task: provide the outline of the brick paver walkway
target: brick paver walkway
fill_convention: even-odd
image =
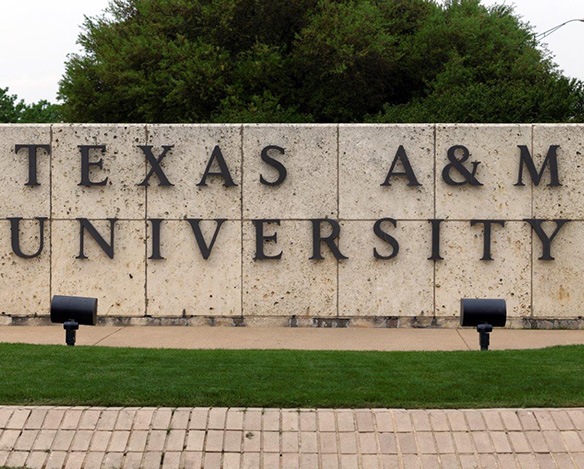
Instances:
[[[20,407],[0,406],[0,466],[38,468],[206,468],[337,468],[399,468],[421,467],[468,468],[555,468],[584,467],[584,409],[408,410],[366,409],[349,410],[339,409],[134,408],[62,407]]]

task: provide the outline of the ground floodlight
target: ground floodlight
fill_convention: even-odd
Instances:
[[[460,325],[464,327],[468,326],[472,327],[476,327],[479,334],[480,350],[485,351],[489,349],[490,338],[489,333],[493,331],[493,327],[504,327],[506,322],[506,303],[504,299],[461,299],[460,312]]]
[[[95,326],[97,323],[97,299],[93,298],[55,295],[52,300],[50,310],[51,322],[56,323],[63,323],[66,334],[66,344],[69,346],[74,346],[76,341],[76,332],[79,328],[79,325],[88,325]]]

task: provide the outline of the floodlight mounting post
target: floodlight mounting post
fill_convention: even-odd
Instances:
[[[79,323],[74,320],[68,320],[63,323],[64,328],[66,332],[66,342],[67,346],[74,346],[76,341],[76,332],[79,328]]]
[[[490,343],[490,333],[493,329],[493,326],[487,323],[477,325],[477,331],[479,334],[479,342],[481,351],[488,351]]]

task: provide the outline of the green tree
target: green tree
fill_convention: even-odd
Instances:
[[[40,101],[29,105],[18,99],[16,95],[9,94],[8,88],[0,89],[0,123],[52,123],[61,121],[61,114],[60,105],[52,104],[45,100]]]
[[[69,121],[106,122],[540,122],[582,121],[584,117],[584,92],[582,82],[563,77],[544,48],[538,45],[531,30],[506,6],[486,8],[477,0],[449,0],[444,4],[429,0],[111,0],[105,15],[86,19],[79,42],[84,52],[70,56],[60,87],[63,117]]]

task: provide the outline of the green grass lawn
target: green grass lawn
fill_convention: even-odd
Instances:
[[[173,350],[51,346],[0,344],[0,404],[138,406],[306,407],[472,408],[493,407],[584,406],[584,346],[557,347],[535,350],[478,352],[349,352],[339,351]]]

